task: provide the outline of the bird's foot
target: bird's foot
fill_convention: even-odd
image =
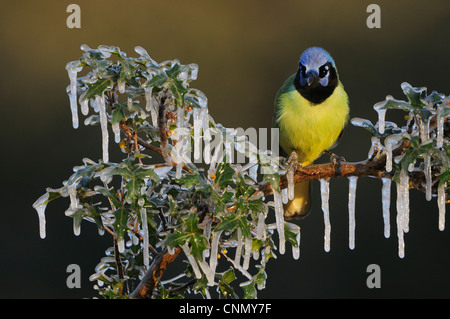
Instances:
[[[343,161],[344,163],[346,162],[345,158],[331,152],[327,150],[326,149],[325,153],[330,156],[330,160],[333,164],[334,165],[340,165]]]
[[[291,154],[285,164],[285,169],[286,173],[292,170],[294,170],[295,171],[299,163],[298,162],[298,156],[296,152],[297,151],[292,151]]]

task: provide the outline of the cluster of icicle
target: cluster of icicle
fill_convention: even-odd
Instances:
[[[384,146],[381,142],[379,137],[372,137],[372,145],[368,153],[369,159],[373,154],[375,149],[377,149],[386,156],[386,171],[391,173],[393,166],[393,160],[397,163],[401,160],[402,156],[393,159],[393,151],[404,139],[410,137],[405,128],[397,128],[395,123],[385,121],[387,109],[385,105],[389,102],[393,101],[403,103],[403,101],[394,100],[392,96],[387,96],[386,100],[375,104],[374,109],[378,115],[378,130],[380,134],[384,134],[386,127],[395,128],[398,133],[390,135],[384,139]],[[422,169],[414,166],[415,163],[411,163],[407,170],[401,169],[399,181],[396,185],[396,191],[397,195],[396,206],[397,215],[396,217],[398,244],[398,254],[401,259],[405,256],[405,250],[404,233],[409,232],[409,177],[408,172]],[[437,127],[435,136],[438,148],[442,147],[444,142],[444,121],[443,110],[448,100],[444,100],[438,107],[436,111],[431,108],[429,109],[432,114],[425,123],[422,118],[417,125],[413,129],[413,133],[418,133],[422,145],[430,143],[432,136],[430,136],[430,125],[431,119],[435,119],[437,123]],[[390,235],[390,218],[391,178],[382,178],[382,208],[384,224],[384,235],[387,239]],[[441,183],[438,188],[437,201],[438,205],[439,217],[438,224],[439,230],[443,231],[445,227],[446,197],[446,191],[447,183]],[[423,169],[425,178],[426,200],[431,201],[432,195],[431,154],[424,154]],[[404,81],[401,86],[404,92],[416,89]],[[351,123],[358,126],[364,126],[364,119],[354,118]],[[350,190],[349,198],[354,198]],[[410,121],[413,117],[413,113],[409,115]],[[426,88],[418,88],[423,91]]]

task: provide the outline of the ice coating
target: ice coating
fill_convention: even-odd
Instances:
[[[209,264],[210,269],[214,276],[216,270],[217,264],[218,252],[219,248],[219,244],[220,238],[222,231],[218,231],[220,232],[213,232],[212,235],[211,253],[210,256],[210,266]]]
[[[398,246],[398,253],[400,258],[404,258],[404,250],[405,246],[404,241],[404,233],[408,232],[409,228],[409,179],[408,172],[404,170],[401,170],[400,175],[400,181],[397,185],[397,216],[396,220],[397,224]]]
[[[146,104],[146,110],[150,112],[152,120],[152,124],[154,127],[158,127],[158,114],[153,104],[152,95],[152,93],[153,87],[146,87],[144,89]]]
[[[112,130],[114,134],[115,138],[115,142],[118,143],[121,141],[120,132],[120,122],[115,122],[117,123],[112,123]]]
[[[70,80],[70,86],[69,95],[70,105],[72,116],[72,121],[74,129],[78,128],[79,123],[78,122],[78,117],[77,96],[77,71],[68,65],[67,69],[69,78]]]
[[[387,172],[391,172],[392,170],[392,153],[393,145],[397,143],[401,138],[401,136],[399,135],[391,135],[385,139],[385,143],[386,163],[386,170]]]
[[[238,228],[237,231],[237,243],[235,255],[234,263],[238,265],[240,264],[240,258],[241,256],[243,243],[242,242],[242,233],[240,228]]]
[[[446,204],[446,189],[447,183],[441,183],[438,187],[438,195],[437,199],[439,215],[438,226],[440,231],[443,231],[445,228],[445,224]]]
[[[88,115],[89,111],[89,99],[82,99],[80,98],[81,111],[84,116]]]
[[[356,195],[357,181],[357,177],[353,176],[349,177],[349,196],[348,200],[349,218],[349,247],[350,249],[354,249],[355,245],[355,211]]]
[[[34,207],[37,212],[39,221],[39,230],[40,236],[43,240],[46,236],[46,226],[45,211],[49,197],[49,193],[47,192],[39,198],[33,205],[33,209]]]
[[[120,81],[119,83],[119,80],[117,84],[118,86],[119,93],[123,94],[125,92],[125,88],[126,82],[124,81]]]
[[[191,249],[189,248],[187,243],[182,246],[183,251],[192,267],[193,270],[196,278],[199,279],[202,277],[200,270],[197,263],[191,253]]]
[[[252,250],[252,238],[250,237],[246,238],[245,237],[244,248],[244,253],[243,266],[242,264],[243,269],[248,270],[249,266],[250,259]]]
[[[429,201],[432,199],[432,182],[431,163],[431,156],[428,154],[427,153],[424,157],[424,171],[426,183],[425,187],[426,189],[425,194],[426,192],[426,200]]]
[[[288,184],[288,198],[289,200],[293,200],[294,198],[294,168],[292,167],[287,171],[286,176]]]
[[[293,244],[292,247],[292,253],[293,257],[295,260],[299,259],[300,255],[300,236],[301,238],[300,232],[300,228],[298,225],[291,223],[286,223],[291,231],[295,234],[296,234],[296,238],[297,246],[296,248]]]
[[[256,238],[259,240],[263,239],[263,238],[265,231],[265,215],[262,213],[258,213],[257,231]]]
[[[108,147],[109,139],[109,135],[107,125],[107,118],[105,101],[103,93],[102,96],[97,95],[95,98],[96,99],[96,103],[99,109],[100,124],[101,128],[102,136],[102,150],[103,162],[107,163],[108,161],[109,163],[109,145]]]
[[[385,238],[389,238],[390,236],[390,211],[391,179],[389,178],[382,178],[382,209],[384,225],[384,234]]]
[[[141,224],[142,230],[143,244],[142,242],[143,250],[143,261],[145,266],[149,266],[149,237],[148,228],[147,217],[146,208],[140,208]]]
[[[183,154],[182,153],[184,150],[184,138],[182,134],[182,130],[184,127],[184,110],[182,107],[178,107],[177,114],[177,124],[178,136],[176,148],[178,153],[177,156],[176,177],[177,179],[181,178],[182,168],[182,163],[183,165],[182,158]]]
[[[283,204],[287,204],[289,200],[288,197],[288,189],[286,188],[282,189],[281,188],[281,192],[282,202]]]
[[[325,226],[324,235],[324,250],[327,252],[331,251],[330,250],[330,240],[331,226],[329,216],[329,182],[323,179],[320,179],[320,185],[322,204],[322,208],[324,215],[324,222]]]
[[[202,110],[199,108],[194,108],[193,111],[193,115],[194,135],[194,157],[195,161],[200,159],[201,141],[201,132],[202,120],[201,118],[202,114]]]
[[[284,213],[281,195],[280,193],[274,190],[273,194],[274,198],[274,205],[276,221],[277,229],[279,236],[279,250],[280,254],[284,254],[285,252],[285,243],[284,222]]]
[[[389,97],[386,97],[386,99],[387,100],[376,103],[373,107],[376,112],[377,112],[378,116],[378,129],[380,134],[383,134],[385,130],[385,117],[387,109],[382,108],[385,106],[389,99]]]

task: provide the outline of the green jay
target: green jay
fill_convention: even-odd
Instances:
[[[279,128],[279,143],[281,148],[289,157],[289,162],[293,161],[296,167],[297,163],[303,166],[311,165],[317,158],[337,145],[348,120],[349,114],[348,97],[340,80],[334,60],[328,52],[318,47],[312,47],[305,50],[301,55],[296,73],[290,76],[284,83],[278,92],[275,99],[274,122],[274,127]],[[284,212],[285,218],[303,217],[309,213],[311,203],[310,181],[297,183],[294,187],[294,198],[285,205]]]

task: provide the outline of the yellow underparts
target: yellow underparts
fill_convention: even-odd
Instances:
[[[288,155],[294,150],[296,150],[299,162],[304,166],[309,165],[320,156],[322,152],[331,148],[344,128],[348,118],[349,109],[348,104],[348,98],[341,83],[338,84],[332,95],[323,102],[319,104],[313,104],[301,96],[297,90],[292,90],[279,96],[279,102],[280,112],[277,120],[280,131],[280,145]]]

